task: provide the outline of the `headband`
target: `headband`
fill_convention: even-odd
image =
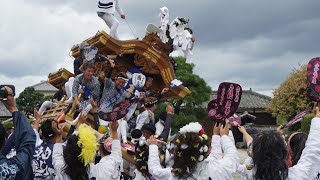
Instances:
[[[127,81],[128,81],[128,79],[123,77],[116,77],[116,79],[121,79]]]
[[[145,105],[146,106],[156,104],[158,102],[157,98],[156,100],[148,102],[145,102],[144,106]]]

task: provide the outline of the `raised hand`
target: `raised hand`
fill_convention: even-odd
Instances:
[[[166,109],[167,114],[173,114],[174,112],[173,106],[171,104],[167,104]]]
[[[1,101],[8,110],[8,111],[12,113],[19,110],[17,109],[16,104],[16,103],[12,94],[13,94],[13,90],[10,88],[6,86],[3,88],[5,88],[8,94],[7,99],[5,100],[1,100]]]
[[[226,123],[225,126],[221,126],[220,129],[220,134],[221,136],[226,135],[228,136],[229,135],[229,131],[230,125],[228,121],[226,119]]]
[[[246,129],[244,128],[246,127],[240,126],[238,128],[241,133],[243,134],[247,133]]]
[[[153,136],[152,136],[148,139],[148,143],[151,145],[157,145],[158,144],[158,140]]]
[[[56,136],[56,143],[60,143],[64,141],[62,139],[63,131],[60,123],[59,125],[56,121],[52,121],[52,129]]]
[[[220,135],[220,131],[221,125],[220,123],[216,123],[214,126],[213,130],[213,134],[216,135]]]
[[[113,139],[118,139],[118,134],[117,130],[119,126],[118,122],[116,121],[112,121],[114,122],[109,123],[109,127],[111,135]]]

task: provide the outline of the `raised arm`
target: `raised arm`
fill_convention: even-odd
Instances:
[[[19,179],[24,177],[28,171],[30,167],[33,154],[35,150],[35,145],[36,139],[35,134],[27,118],[23,113],[18,111],[16,104],[14,100],[13,93],[12,89],[5,87],[6,91],[8,92],[8,96],[6,101],[2,101],[6,108],[12,113],[14,126],[15,130],[14,135],[14,139],[16,150],[16,156],[10,159],[6,159],[5,162],[1,165],[0,169],[2,177],[4,177],[8,179],[13,178]]]
[[[98,179],[107,179],[111,176],[115,179],[118,177],[119,173],[119,168],[121,165],[122,160],[122,156],[120,142],[117,131],[118,126],[119,126],[117,121],[115,121],[109,124],[112,139],[113,137],[112,144],[111,153],[107,158],[106,162],[101,162],[101,161],[97,164],[96,165],[92,164],[90,164],[90,171],[89,175],[91,178],[94,177]]]
[[[213,135],[211,141],[211,151],[208,157],[209,159],[213,158],[214,159],[221,159],[222,157],[222,149],[221,144],[220,129],[221,125],[217,123],[216,123],[213,129]]]
[[[76,76],[73,83],[72,90],[73,97],[77,105],[81,104],[80,103],[80,101],[78,97],[79,93],[79,88],[81,83],[80,80],[80,76],[82,75],[77,75],[79,76]]]
[[[109,129],[111,129],[111,137],[113,138],[112,145],[111,155],[109,156],[115,157],[121,160],[122,156],[121,150],[120,141],[117,130],[119,126],[118,122],[116,121],[113,122],[109,124]]]
[[[209,173],[209,177],[213,179],[232,179],[232,174],[236,172],[238,167],[239,162],[239,158],[237,154],[237,150],[234,144],[230,139],[228,136],[229,132],[229,125],[230,124],[226,123],[225,127],[221,127],[220,132],[222,149],[224,153],[224,155],[222,159],[214,160],[209,160],[208,168],[210,169]]]
[[[166,112],[167,114],[165,123],[164,128],[162,132],[159,136],[163,141],[167,141],[168,138],[170,134],[170,131],[172,123],[173,108],[172,105],[168,104],[166,108]]]
[[[150,136],[149,143],[150,143],[149,148],[148,167],[149,173],[156,179],[170,179],[171,175],[172,176],[171,172],[171,168],[162,168],[160,162],[159,154],[158,150],[157,141],[153,136],[151,138]]]
[[[253,140],[253,139],[247,132],[245,128],[246,127],[240,126],[238,128],[241,133],[242,133],[248,147],[248,144],[252,142]]]
[[[139,115],[138,116],[136,120],[136,128],[134,129],[141,129],[144,124],[148,122],[149,118],[148,111],[146,110]]]
[[[122,17],[125,15],[124,14],[124,13],[120,6],[119,0],[116,0],[115,4],[115,8],[119,14],[120,16],[121,14],[121,18],[126,19]]]
[[[238,156],[236,147],[234,143],[228,136],[230,132],[229,131],[229,124],[228,124],[223,128],[222,126],[220,131],[221,137],[221,141],[222,149],[224,153],[224,156],[221,161],[224,165],[222,166],[229,172],[235,172],[239,163],[239,158]]]
[[[312,119],[310,128],[310,132],[308,136],[308,138],[301,156],[300,159],[296,165],[290,168],[289,169],[289,173],[288,175],[289,179],[311,179],[316,177],[318,170],[319,172],[320,162],[320,114],[318,106],[316,109],[317,109],[316,117]]]

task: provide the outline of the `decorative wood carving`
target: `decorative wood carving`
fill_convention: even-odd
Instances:
[[[137,66],[145,73],[150,74],[154,77],[156,77],[155,82],[152,88],[155,92],[159,92],[162,88],[170,86],[170,82],[176,78],[173,68],[168,55],[170,48],[169,44],[163,44],[160,39],[154,34],[150,34],[146,36],[143,40],[130,40],[122,41],[114,39],[106,33],[102,31],[98,33],[93,37],[86,40],[89,44],[94,46],[99,49],[98,53],[106,56],[109,55],[122,55],[123,57],[120,61],[116,61],[116,66],[111,77],[114,78],[117,73],[122,71],[123,72],[127,71],[130,67]],[[169,94],[164,96],[165,99],[172,98],[182,98],[191,93],[189,89],[181,85],[181,86],[171,89]],[[78,44],[72,48],[72,56],[76,58],[80,55],[78,48]]]

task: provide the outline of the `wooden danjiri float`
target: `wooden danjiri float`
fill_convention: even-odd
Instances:
[[[171,64],[169,56],[170,52],[170,47],[169,43],[164,44],[156,33],[147,33],[145,37],[141,40],[127,40],[123,41],[117,40],[108,35],[106,32],[102,31],[97,33],[94,37],[84,40],[90,45],[98,48],[98,54],[106,56],[118,56],[121,60],[117,61],[111,77],[113,80],[118,72],[126,72],[131,68],[135,67],[140,69],[142,73],[147,74],[153,77],[153,84],[151,88],[154,92],[159,93],[164,87],[169,87],[171,82],[176,78],[172,63]],[[42,120],[50,118],[57,119],[63,115],[66,121],[73,121],[73,117],[76,109],[75,103],[71,106],[63,100],[61,100],[56,107],[47,110],[43,115]],[[75,75],[62,67],[59,71],[49,74],[48,78],[48,82],[55,87],[59,88],[67,82],[69,78]],[[183,98],[192,92],[190,90],[182,85],[172,88],[162,96],[162,100]],[[100,80],[103,80],[105,76],[105,69],[109,68],[110,64],[107,61],[103,62],[99,62],[95,63],[96,69],[95,76],[99,77]],[[78,44],[72,47],[71,54],[74,58],[80,57],[79,46]],[[123,151],[124,158],[134,163],[133,157],[127,154]],[[70,127],[69,123],[65,123],[64,129],[65,135],[66,135]],[[93,117],[88,114],[88,121],[93,123]],[[64,115],[65,110],[68,106],[72,108]]]

